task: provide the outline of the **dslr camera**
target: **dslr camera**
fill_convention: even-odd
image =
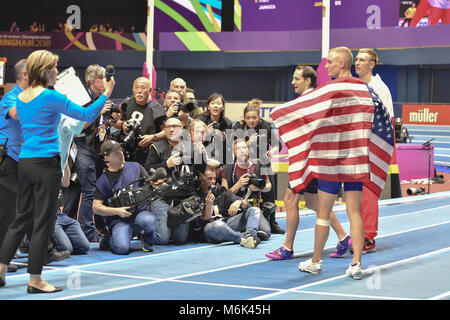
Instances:
[[[135,119],[131,120],[125,121],[129,130],[125,137],[122,139],[121,144],[127,159],[130,159],[132,156],[136,151],[138,147],[139,139],[142,132],[142,129],[140,121],[139,121]]]
[[[112,113],[117,113],[121,114],[122,113],[126,113],[127,105],[127,104],[128,103],[124,102],[119,105],[117,105],[113,103],[111,103],[111,107],[109,112],[108,110],[104,115],[106,118],[112,118]]]
[[[197,105],[197,102],[195,101],[191,101],[193,102],[182,103],[184,102],[178,102],[176,105],[178,106],[179,110],[181,110],[186,113],[189,113],[193,111]]]
[[[213,185],[209,186],[208,190],[213,194],[215,198],[217,198],[223,193],[227,190],[225,187],[218,184]]]
[[[247,186],[252,185],[253,185],[259,189],[263,189],[265,187],[266,183],[266,181],[265,180],[258,177],[255,174],[251,173],[249,174],[248,175],[249,181],[247,185]]]
[[[216,130],[221,130],[222,132],[223,128],[223,125],[220,123],[216,121],[213,121],[212,124],[212,128]]]

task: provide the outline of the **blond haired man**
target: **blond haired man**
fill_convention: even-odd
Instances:
[[[365,81],[375,92],[379,97],[388,111],[392,119],[394,117],[394,113],[392,99],[390,91],[379,75],[380,74],[373,75],[373,71],[378,60],[378,57],[374,50],[366,48],[359,50],[355,60],[355,70],[361,80]],[[378,198],[368,189],[364,186],[361,202],[361,212],[364,222],[365,239],[362,253],[368,253],[376,251],[375,237],[377,236],[378,224],[378,217],[379,213],[378,206]]]

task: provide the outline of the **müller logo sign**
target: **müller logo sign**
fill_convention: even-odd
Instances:
[[[403,105],[402,116],[403,121],[405,124],[444,125],[450,125],[450,105]]]

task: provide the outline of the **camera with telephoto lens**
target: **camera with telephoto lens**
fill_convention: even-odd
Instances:
[[[259,189],[264,189],[265,185],[266,185],[266,181],[264,179],[258,178],[255,174],[251,173],[249,174],[248,175],[249,181],[247,185],[247,186],[252,185],[253,185]]]
[[[141,133],[142,133],[142,129],[140,121],[139,121],[135,119],[131,120],[125,121],[129,130],[125,137],[121,140],[121,143],[126,159],[130,159],[134,153],[135,153],[138,148],[139,141]]]
[[[191,196],[197,195],[198,191],[200,190],[201,182],[196,173],[190,171],[189,166],[183,165],[173,171],[171,177],[168,178],[167,181],[155,187],[155,196],[153,200],[162,200],[169,204],[174,204],[176,205],[187,198]]]
[[[218,184],[216,184],[208,187],[208,191],[212,193],[215,198],[217,198],[223,193],[227,190],[226,189],[225,187]]]
[[[197,102],[195,101],[191,101],[193,102],[189,102],[185,103],[179,102],[176,104],[180,110],[181,110],[186,113],[189,113],[193,111],[197,105]]]
[[[105,205],[109,207],[131,207],[128,211],[135,213],[142,207],[148,203],[153,199],[155,195],[155,191],[151,183],[164,178],[165,178],[167,174],[166,170],[163,168],[158,168],[157,170],[151,169],[149,170],[150,176],[146,177],[142,177],[136,180],[131,182],[123,189],[116,192],[113,196],[109,198],[105,201]],[[143,182],[141,187],[133,187],[132,185],[139,182]]]
[[[425,192],[425,188],[411,188],[407,189],[407,194],[410,195],[419,195],[426,194]]]

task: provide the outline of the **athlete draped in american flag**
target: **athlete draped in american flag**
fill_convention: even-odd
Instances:
[[[318,190],[319,205],[316,222],[314,253],[312,258],[299,264],[299,270],[316,274],[321,273],[323,249],[328,238],[330,223],[330,213],[340,187],[344,183],[345,196],[350,224],[350,229],[353,251],[353,259],[345,274],[356,279],[361,279],[361,253],[364,242],[364,226],[360,210],[361,195],[364,181],[378,196],[383,188],[393,147],[392,124],[382,121],[385,112],[374,110],[382,105],[374,104],[372,96],[365,82],[352,77],[350,70],[353,59],[352,51],[344,46],[329,50],[326,67],[330,76],[337,79],[273,110],[271,114],[272,119],[288,149],[289,157],[289,180],[294,192],[302,189],[314,178],[318,178]],[[392,133],[392,140],[387,136]],[[391,132],[383,133],[390,128]]]

